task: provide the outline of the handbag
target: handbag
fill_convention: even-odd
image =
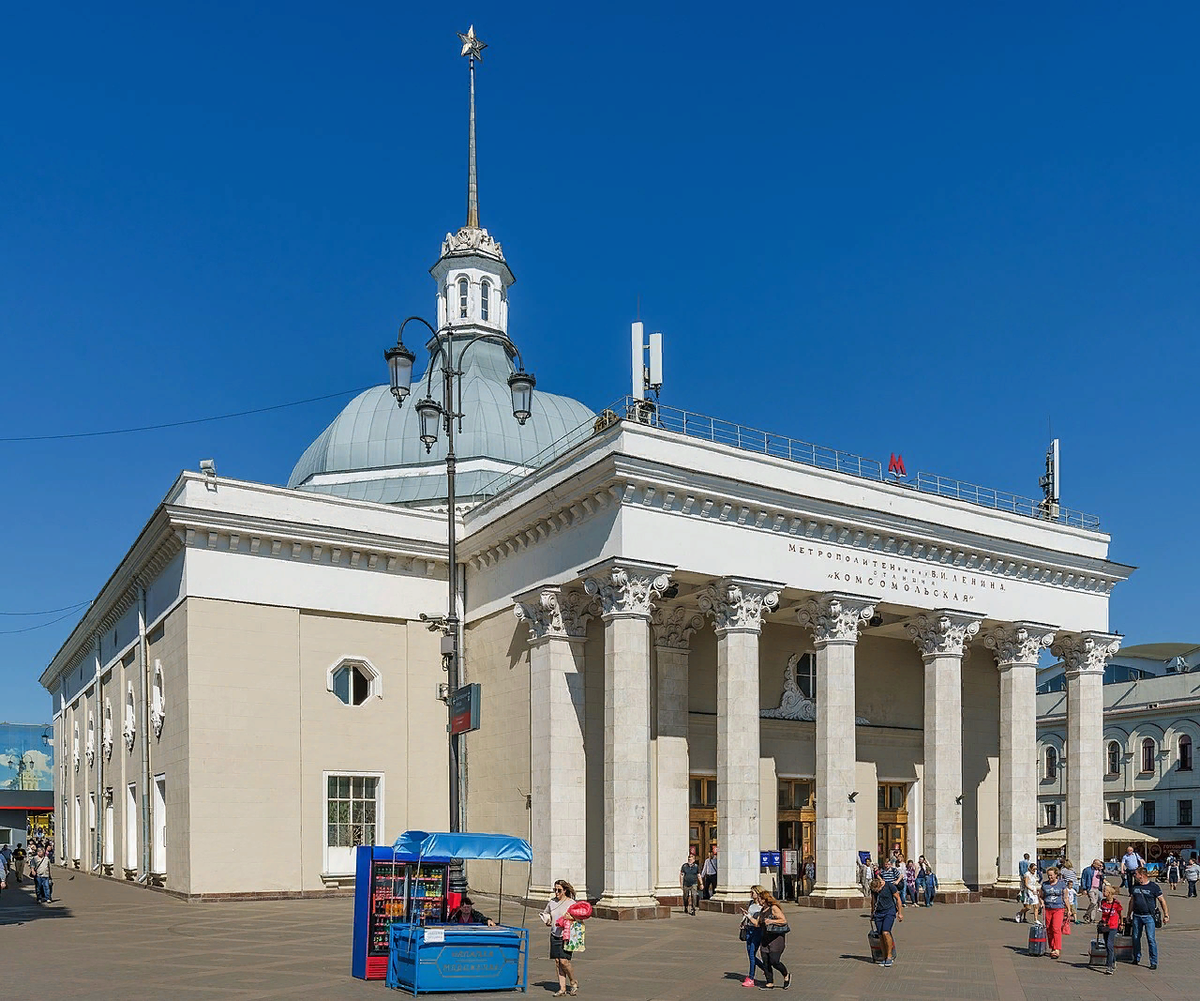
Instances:
[[[764,925],[764,932],[768,934],[779,935],[787,935],[790,931],[790,925],[787,921],[781,924]]]
[[[1163,925],[1161,913],[1156,909],[1153,917],[1154,927],[1157,929],[1161,929]]]
[[[1072,934],[1072,922],[1068,915],[1064,920],[1062,926],[1062,936],[1068,936]]]
[[[739,924],[738,939],[743,942],[748,940],[748,927],[743,923]]]

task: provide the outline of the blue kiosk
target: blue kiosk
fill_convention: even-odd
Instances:
[[[434,923],[421,909],[411,909],[412,919],[391,924],[386,986],[416,994],[441,992],[526,991],[528,967],[528,930],[521,927]],[[526,840],[506,835],[409,831],[401,835],[392,846],[395,855],[416,859],[418,873],[423,860],[474,859],[532,862],[532,849]]]

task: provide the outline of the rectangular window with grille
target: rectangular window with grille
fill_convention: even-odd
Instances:
[[[1178,801],[1178,824],[1181,826],[1191,826],[1193,822],[1192,799]]]
[[[326,794],[326,848],[332,850],[352,849],[360,845],[374,845],[376,841],[379,778],[374,776],[328,775]]]

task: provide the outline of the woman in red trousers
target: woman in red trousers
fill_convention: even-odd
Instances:
[[[1047,943],[1050,957],[1058,959],[1061,951],[1064,922],[1066,911],[1066,883],[1060,879],[1059,870],[1051,865],[1046,871],[1046,880],[1041,884],[1040,893],[1047,934]]]

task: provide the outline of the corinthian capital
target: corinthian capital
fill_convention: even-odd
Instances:
[[[545,587],[528,601],[517,601],[514,608],[515,617],[529,625],[531,643],[547,638],[583,639],[586,632],[586,623],[594,614],[594,604],[580,591],[556,587]]]
[[[623,561],[602,564],[599,574],[586,578],[584,586],[587,593],[599,599],[602,618],[607,619],[624,616],[635,616],[649,618],[654,602],[670,585],[670,575],[660,568]]]
[[[762,582],[726,577],[703,589],[698,595],[698,602],[702,611],[713,618],[718,635],[731,631],[760,631],[763,616],[777,607],[779,599],[779,585]]]
[[[855,643],[860,628],[875,615],[875,607],[871,599],[840,593],[827,593],[807,599],[797,610],[797,617],[800,624],[813,630],[815,645],[819,648],[832,643]]]
[[[994,651],[998,667],[1003,668],[1018,664],[1037,665],[1041,650],[1049,648],[1056,636],[1053,627],[1041,624],[1026,622],[1004,624],[988,631],[983,637],[985,645]]]
[[[1091,631],[1080,633],[1065,633],[1060,635],[1051,647],[1052,654],[1063,661],[1067,677],[1091,674],[1102,674],[1107,663],[1118,651],[1122,637],[1117,634],[1109,634]]]
[[[681,650],[688,650],[691,635],[703,626],[703,620],[700,615],[681,606],[670,609],[657,609],[652,613],[653,634],[655,646]]]
[[[931,613],[919,615],[906,626],[908,634],[915,642],[924,658],[949,656],[962,657],[965,647],[980,630],[980,616],[943,610],[938,610]]]

